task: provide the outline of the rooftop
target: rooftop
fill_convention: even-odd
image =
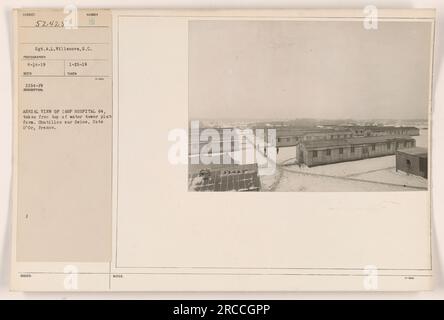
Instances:
[[[359,137],[344,139],[319,140],[314,140],[301,142],[305,147],[311,149],[316,148],[333,147],[348,146],[353,145],[364,144],[383,143],[391,141],[410,141],[415,140],[409,136],[402,136],[388,135],[386,136],[377,136],[363,137]]]
[[[428,151],[427,148],[419,147],[411,147],[413,148],[402,149],[397,151],[399,152],[412,155],[423,156],[427,156]]]
[[[384,130],[401,129],[418,129],[418,128],[411,126],[370,126],[363,126],[355,125],[352,125],[348,126],[342,126],[343,128],[364,129],[368,129],[380,131]]]
[[[383,136],[376,136],[362,137],[358,137],[347,139],[348,142],[352,144],[371,143],[381,143],[385,142],[401,140],[402,141],[411,141],[416,139],[406,135],[385,135]]]
[[[351,144],[347,141],[350,139],[333,139],[329,140],[315,140],[305,141],[301,142],[306,148],[311,149],[317,148],[332,147],[348,146]]]
[[[260,191],[261,186],[258,174],[258,168],[257,164],[251,164],[243,165],[236,164],[232,165],[189,165],[189,191],[214,191],[218,192],[229,191]]]
[[[276,131],[278,137],[293,136],[301,136],[309,134],[327,134],[325,133],[341,134],[352,133],[348,129],[340,128],[331,129],[327,128],[312,128],[308,129],[294,128],[277,128]]]

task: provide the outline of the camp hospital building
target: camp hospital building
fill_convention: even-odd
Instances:
[[[363,159],[375,157],[395,154],[397,149],[415,147],[415,139],[405,136],[389,136],[359,137],[355,137],[347,139],[316,140],[310,141],[305,141],[299,144],[296,150],[296,156],[299,163],[304,163],[308,166],[310,166]]]
[[[396,154],[398,150],[412,148],[416,146],[416,141],[412,136],[419,136],[419,129],[414,127],[372,126],[349,126],[345,127],[338,127],[330,129],[303,130],[281,129],[277,129],[277,148],[296,146],[296,159],[298,163],[307,165],[309,167],[319,165],[363,159]]]

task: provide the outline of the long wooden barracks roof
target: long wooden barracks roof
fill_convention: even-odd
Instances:
[[[354,138],[342,139],[316,140],[311,140],[300,142],[308,149],[324,148],[333,147],[345,147],[355,145],[391,142],[394,141],[414,141],[414,139],[409,136],[399,136],[388,135],[384,136],[357,137]]]

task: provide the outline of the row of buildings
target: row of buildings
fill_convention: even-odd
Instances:
[[[296,147],[296,163],[308,165],[308,167],[377,157],[392,155],[396,155],[396,171],[402,171],[408,174],[412,174],[426,178],[428,174],[428,153],[426,148],[416,147],[416,141],[412,136],[419,136],[420,132],[418,128],[414,127],[374,126],[332,126],[328,127],[311,129],[277,128],[276,148],[291,147]]]
[[[420,132],[418,128],[414,127],[377,126],[331,126],[329,127],[306,129],[292,128],[284,127],[276,129],[277,147],[282,147],[297,146],[301,141],[323,140],[346,139],[356,137],[364,137],[385,136],[389,135],[396,136],[418,136]]]
[[[383,126],[379,127],[371,126],[366,127],[362,126],[353,126],[344,131],[344,127],[336,129],[332,129],[326,130],[321,133],[317,132],[309,133],[298,140],[293,136],[287,137],[286,134],[278,136],[277,145],[281,147],[290,146],[294,144],[296,148],[296,159],[299,164],[304,164],[310,167],[320,165],[392,155],[396,155],[396,171],[402,171],[408,174],[420,176],[427,179],[428,175],[428,152],[426,148],[416,147],[416,141],[412,136],[419,136],[419,129],[414,127],[395,127]]]
[[[397,170],[415,174],[420,176],[427,177],[427,149],[416,147],[416,141],[412,136],[419,136],[420,132],[417,127],[373,126],[334,126],[303,128],[284,126],[274,128],[276,132],[276,145],[278,154],[280,148],[294,147],[295,151],[296,163],[304,164],[308,167],[391,155],[397,155],[396,166]],[[205,137],[201,140],[199,139],[196,146],[190,145],[189,153],[191,157],[194,152],[199,153],[203,145],[212,140]],[[240,143],[230,140],[232,150],[246,148],[242,137],[238,137]],[[217,144],[222,152],[225,141],[220,140],[211,142]],[[222,136],[222,128],[214,129]],[[266,130],[264,137],[268,137],[267,128],[262,128]],[[266,146],[262,151],[267,154]]]
[[[334,126],[320,127],[300,128],[280,126],[282,127],[272,128],[276,130],[276,147],[293,147],[302,142],[311,141],[348,139],[356,137],[395,136],[419,136],[419,129],[415,127],[376,126]],[[200,128],[194,131],[189,130],[189,147],[188,154],[198,153],[203,146],[210,142],[218,145],[219,149],[223,151],[224,143],[222,138],[224,129],[233,129],[231,128],[211,128],[208,133],[208,128]],[[245,144],[245,141],[241,138],[237,145],[233,139],[230,142],[233,150],[236,144],[238,148]],[[217,134],[221,139],[220,141],[214,141],[208,136],[213,132]],[[268,127],[256,128],[257,129],[264,129],[264,138],[267,139],[268,135]],[[191,137],[192,133],[198,136],[198,140],[194,141]],[[242,129],[240,133],[242,136]]]

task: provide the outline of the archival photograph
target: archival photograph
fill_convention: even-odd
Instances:
[[[323,21],[295,20],[198,20],[189,22],[189,67],[188,190],[193,192],[260,191],[288,192],[419,191],[428,190],[430,133],[429,126],[432,49],[432,24],[420,21],[381,21],[375,26],[352,20]]]

